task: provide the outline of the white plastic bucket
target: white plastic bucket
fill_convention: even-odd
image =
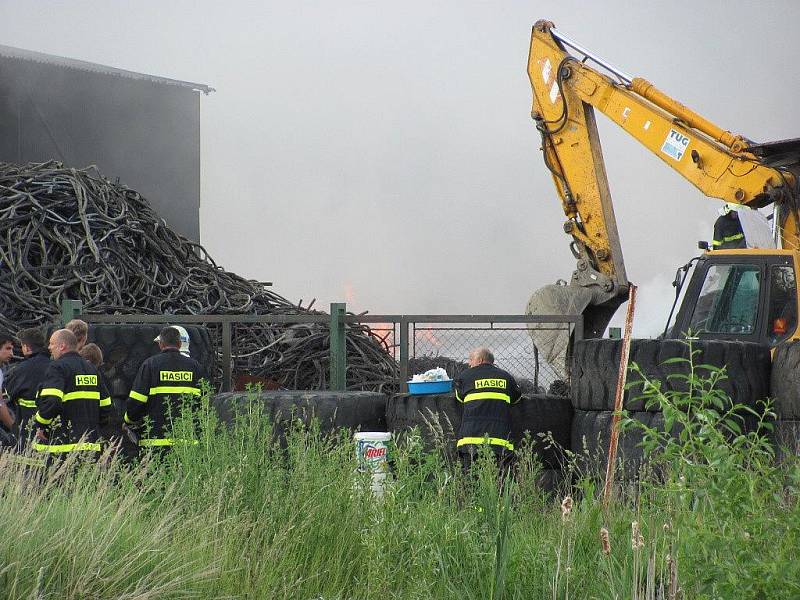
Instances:
[[[354,434],[354,439],[356,446],[356,456],[358,464],[358,472],[370,475],[370,488],[375,498],[381,498],[384,493],[384,488],[387,482],[389,445],[391,438],[391,433],[385,432],[362,432]]]
[[[372,473],[374,479],[376,475],[385,475],[388,471],[388,460],[389,443],[391,439],[391,433],[387,432],[359,432],[354,435],[354,440],[356,444],[356,455],[359,471]]]

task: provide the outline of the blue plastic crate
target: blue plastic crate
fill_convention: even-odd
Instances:
[[[449,379],[447,380],[423,382],[419,382],[407,381],[409,394],[416,395],[434,394],[447,393],[452,391],[453,380]]]

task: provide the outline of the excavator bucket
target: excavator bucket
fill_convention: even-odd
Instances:
[[[610,298],[608,293],[601,290],[597,287],[561,284],[551,284],[538,289],[532,295],[527,306],[526,315],[584,315],[584,337],[601,337],[605,329],[618,308],[627,299],[627,289]],[[529,332],[541,358],[551,365],[561,380],[569,381],[571,351],[571,332],[559,324],[554,325],[535,323],[529,323]]]

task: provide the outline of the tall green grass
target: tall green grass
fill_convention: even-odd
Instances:
[[[232,428],[220,426],[208,406],[177,426],[194,430],[199,421],[199,444],[179,447],[162,457],[153,455],[134,467],[108,459],[101,465],[66,464],[44,472],[21,465],[8,456],[0,457],[0,597],[26,599],[194,598],[335,599],[437,598],[509,600],[519,598],[800,598],[800,564],[795,559],[800,540],[800,513],[796,499],[800,470],[794,461],[776,468],[761,437],[739,433],[717,436],[705,421],[723,416],[709,396],[708,378],[725,374],[698,375],[693,393],[672,399],[650,385],[650,395],[692,428],[683,439],[663,438],[649,431],[645,442],[659,462],[654,478],[620,487],[611,508],[604,514],[593,480],[574,478],[571,486],[548,496],[537,485],[542,470],[524,446],[512,475],[499,484],[491,457],[483,457],[468,476],[442,452],[424,453],[419,437],[412,435],[393,453],[393,476],[382,499],[373,498],[366,475],[357,473],[350,433],[327,436],[298,427],[278,442],[269,422],[254,405]],[[601,529],[608,530],[608,548],[601,543]]]

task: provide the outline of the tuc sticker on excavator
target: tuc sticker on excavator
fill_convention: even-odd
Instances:
[[[677,161],[681,160],[691,140],[688,136],[682,134],[671,128],[661,148],[661,151]]]

